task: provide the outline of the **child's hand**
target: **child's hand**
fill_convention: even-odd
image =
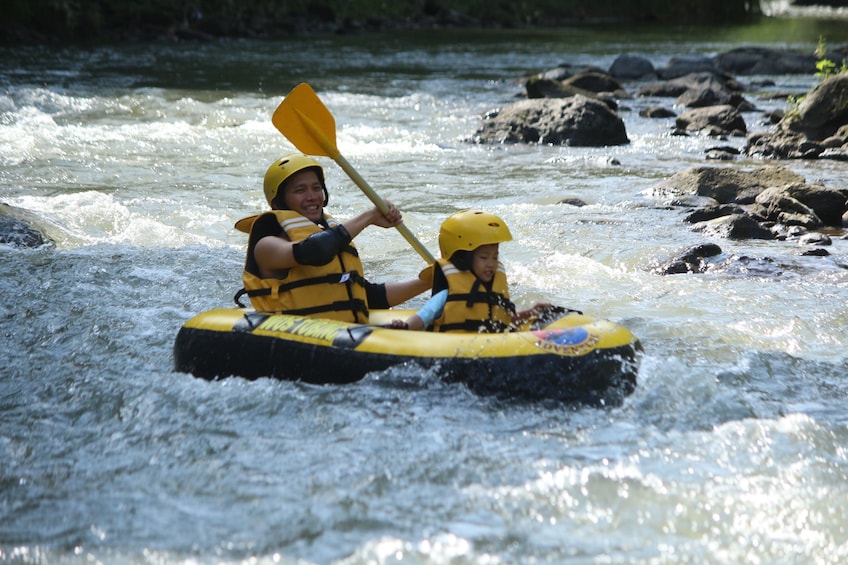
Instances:
[[[393,329],[402,329],[404,330],[409,329],[408,323],[406,321],[398,319],[396,319],[391,321],[390,327]]]
[[[528,312],[532,315],[537,317],[541,317],[556,309],[555,305],[548,303],[536,303]]]

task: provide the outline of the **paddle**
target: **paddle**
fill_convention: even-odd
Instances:
[[[273,114],[272,123],[296,148],[306,154],[330,157],[336,162],[384,215],[388,210],[386,203],[367,183],[341,154],[336,145],[335,119],[308,83],[300,83],[283,100]],[[402,222],[396,228],[429,265],[435,261],[432,255]]]

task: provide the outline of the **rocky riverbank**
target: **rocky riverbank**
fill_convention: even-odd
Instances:
[[[674,56],[665,67],[657,68],[646,58],[621,54],[609,68],[560,66],[526,78],[525,99],[489,112],[470,141],[481,143],[537,143],[577,146],[612,146],[630,143],[619,111],[637,111],[641,119],[675,118],[675,125],[668,135],[703,135],[725,142],[732,138],[745,138],[741,150],[722,144],[708,150],[704,160],[732,161],[740,156],[776,163],[745,171],[733,166],[689,168],[657,184],[647,194],[668,208],[686,210],[685,221],[710,238],[794,240],[804,245],[829,246],[833,236],[843,237],[848,223],[848,188],[810,184],[789,169],[792,159],[830,159],[848,162],[848,72],[826,77],[814,89],[794,100],[787,94],[787,110],[768,114],[759,111],[749,96],[741,76],[815,73],[817,60],[812,54],[744,46],[712,57]],[[662,274],[706,272],[721,260],[721,249],[713,243],[684,250],[654,269]],[[839,65],[848,58],[848,45],[830,50],[825,57]],[[657,105],[652,100],[670,98],[669,105]],[[762,130],[752,129],[750,124],[768,124]],[[828,255],[821,248],[811,254]]]
[[[813,184],[791,170],[793,160],[827,159],[848,162],[848,72],[827,77],[795,104],[788,102],[785,111],[767,113],[757,109],[756,91],[764,85],[744,80],[750,76],[814,74],[817,59],[811,54],[743,46],[713,57],[673,56],[665,66],[658,68],[645,58],[621,54],[608,69],[562,66],[523,78],[524,98],[488,113],[468,140],[473,143],[566,145],[571,146],[614,146],[630,143],[620,112],[637,112],[640,120],[675,119],[668,136],[706,136],[717,141],[704,155],[705,165],[685,169],[660,182],[645,193],[658,206],[681,214],[681,220],[709,241],[647,267],[661,274],[702,273],[718,269],[733,270],[740,258],[725,257],[715,242],[724,239],[753,239],[797,242],[802,254],[825,255],[834,238],[843,238],[848,221],[848,187]],[[52,246],[51,227],[22,210],[0,205],[0,243],[20,247]],[[848,46],[833,48],[827,56],[836,61],[845,60]],[[743,168],[732,162],[743,157],[750,163]],[[762,161],[763,165],[751,167],[750,160]],[[571,199],[563,204],[581,205]]]

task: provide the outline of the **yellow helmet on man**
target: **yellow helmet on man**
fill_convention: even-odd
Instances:
[[[280,189],[289,178],[296,173],[311,168],[315,170],[324,192],[324,207],[328,202],[328,192],[326,187],[323,169],[317,161],[303,154],[291,154],[283,157],[274,162],[267,170],[264,177],[264,191],[266,199],[270,206],[278,195]]]
[[[512,236],[505,222],[497,215],[477,210],[464,210],[453,214],[442,223],[439,234],[439,246],[442,258],[449,259],[457,251],[472,251],[482,245],[512,241]]]

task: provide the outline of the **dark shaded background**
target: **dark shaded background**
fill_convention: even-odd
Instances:
[[[741,23],[761,15],[759,0],[522,0],[410,0],[390,2],[378,0],[6,0],[3,21],[0,25],[0,41],[7,44],[22,43],[122,41],[160,39],[210,39],[216,37],[274,37],[321,33],[354,33],[362,31],[456,27],[513,28],[588,24],[695,23]],[[834,1],[830,5],[847,5],[847,1]]]

